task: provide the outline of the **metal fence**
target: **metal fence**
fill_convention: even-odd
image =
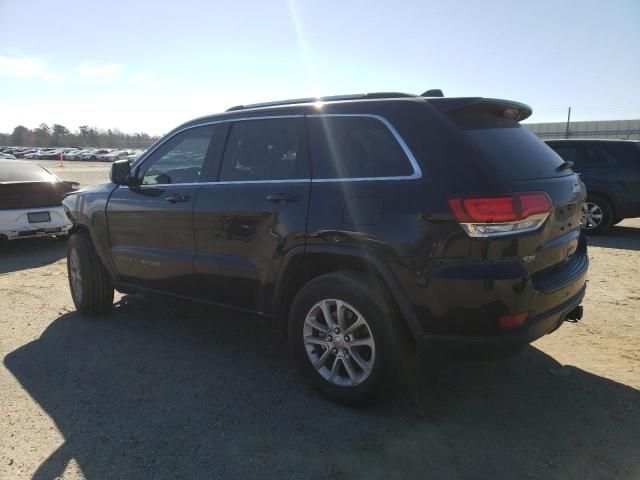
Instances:
[[[543,139],[574,138],[592,138],[619,139],[640,140],[640,119],[635,120],[590,121],[563,122],[528,124],[523,124],[539,137]]]

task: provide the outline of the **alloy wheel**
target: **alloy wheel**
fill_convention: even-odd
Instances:
[[[80,261],[79,256],[77,251],[74,247],[70,252],[69,261],[69,274],[71,282],[72,288],[72,294],[76,301],[81,301],[82,297],[82,278],[80,270]]]
[[[303,329],[303,340],[306,352],[309,360],[319,375],[329,382],[339,386],[355,386],[360,384],[368,378],[374,368],[376,348],[371,328],[362,314],[347,302],[335,299],[325,299],[315,304],[309,311],[306,316]]]
[[[603,217],[603,213],[602,208],[595,203],[587,201],[583,204],[582,208],[581,221],[581,227],[586,230],[591,230],[597,228],[601,224]]]

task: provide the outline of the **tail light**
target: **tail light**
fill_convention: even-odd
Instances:
[[[537,229],[544,223],[552,209],[552,202],[545,192],[534,192],[532,193],[514,194],[506,196],[482,198],[455,198],[449,199],[449,205],[455,217],[470,237],[482,237],[499,236],[532,231]]]
[[[518,327],[525,321],[527,317],[527,312],[520,313],[511,315],[507,315],[499,317],[498,321],[501,328],[506,330]]]

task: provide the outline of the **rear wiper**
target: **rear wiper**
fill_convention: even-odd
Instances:
[[[565,161],[560,165],[556,168],[557,173],[569,168],[573,167],[573,162],[571,161]]]

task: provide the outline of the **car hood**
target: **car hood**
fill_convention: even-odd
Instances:
[[[107,183],[85,186],[77,190],[68,193],[63,199],[62,204],[69,212],[75,212],[79,201],[82,197],[88,194],[91,195],[98,195],[102,194],[108,196],[118,186],[108,181]]]
[[[98,193],[99,192],[109,192],[113,190],[116,186],[116,185],[110,182],[105,183],[92,185],[82,187],[74,191],[69,193],[68,195],[75,195],[90,192]]]

